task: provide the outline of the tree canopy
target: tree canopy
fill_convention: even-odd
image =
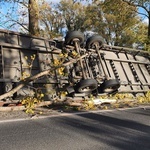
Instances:
[[[148,39],[146,35],[149,35],[149,24],[141,22],[141,18],[138,14],[139,7],[143,8],[145,11],[142,15],[149,18],[150,14],[149,7],[149,0],[143,0],[145,1],[137,0],[95,0],[91,1],[85,0],[84,2],[79,0],[60,0],[60,2],[55,5],[44,0],[1,0],[0,2],[10,2],[17,3],[19,7],[13,7],[14,11],[16,8],[16,16],[11,18],[11,14],[12,13],[8,12],[4,22],[0,21],[0,24],[4,23],[9,22],[9,26],[12,27],[18,26],[19,31],[24,31],[32,35],[43,36],[48,38],[52,38],[58,36],[63,35],[65,31],[72,30],[81,30],[82,32],[89,31],[97,32],[99,34],[104,38],[107,44],[119,46],[133,47],[137,47],[144,48],[145,42],[148,46]]]

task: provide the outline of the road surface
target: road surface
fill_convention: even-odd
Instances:
[[[31,119],[19,120],[0,122],[0,149],[3,150],[150,150],[150,106],[149,108],[143,109],[144,108],[121,110],[105,111],[70,114],[65,113],[60,116],[47,117],[39,119]]]

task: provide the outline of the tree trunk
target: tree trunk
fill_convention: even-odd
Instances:
[[[148,38],[150,41],[150,12],[149,10],[148,19]]]
[[[39,13],[38,0],[29,0],[28,8],[29,20],[29,31],[32,36],[39,36]]]

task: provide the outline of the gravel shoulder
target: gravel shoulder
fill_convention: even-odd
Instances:
[[[0,112],[0,121],[5,120],[16,119],[29,118],[29,115],[27,114],[23,111],[7,111],[9,112],[6,111],[4,112]]]
[[[36,109],[34,114],[28,114],[23,110],[7,111],[0,111],[0,122],[8,120],[12,120],[23,119],[30,119],[35,118],[41,116],[51,116],[58,115],[63,112],[60,110],[54,110],[46,108],[40,108],[40,107]]]
[[[7,121],[11,120],[11,121],[15,120],[30,119],[35,119],[39,117],[48,116],[56,116],[56,115],[58,116],[63,114],[64,113],[80,113],[84,112],[95,111],[93,110],[78,111],[72,110],[66,111],[59,107],[54,109],[53,108],[45,107],[39,107],[38,109],[37,107],[34,114],[28,114],[23,110],[7,111],[0,111],[0,122]],[[107,108],[108,111],[109,110],[126,109],[134,109],[139,107],[145,109],[148,107],[150,107],[150,103],[149,105],[137,105],[132,107],[128,107],[114,108]],[[98,111],[105,111],[106,109],[98,109],[100,110],[95,110]]]

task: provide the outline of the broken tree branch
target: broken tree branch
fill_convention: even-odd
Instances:
[[[22,81],[20,81],[20,84],[13,89],[8,92],[1,95],[0,96],[0,100],[2,100],[12,95],[22,88],[30,82],[38,79],[39,78],[49,74],[50,72],[61,67],[64,67],[69,65],[75,63],[81,59],[82,59],[88,55],[89,54],[85,54],[80,57],[75,59],[73,59],[68,62],[64,63],[59,66],[55,67],[52,68],[39,73],[33,76],[29,77]]]

